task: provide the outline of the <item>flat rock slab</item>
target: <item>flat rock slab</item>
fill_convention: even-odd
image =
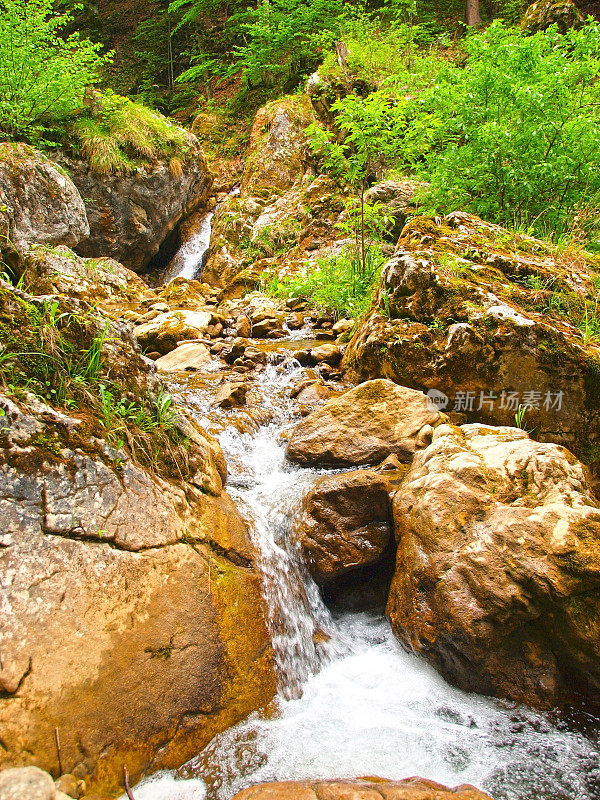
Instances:
[[[430,442],[433,428],[441,421],[441,414],[431,407],[426,396],[419,391],[400,386],[386,379],[378,379],[363,383],[339,397],[331,400],[296,426],[292,433],[287,448],[288,459],[306,466],[338,467],[377,464],[393,453],[404,463],[410,462],[416,451]]]
[[[172,351],[158,359],[155,362],[157,369],[164,372],[171,372],[202,369],[211,358],[209,350],[205,345],[198,343],[184,343]]]
[[[308,781],[263,783],[248,788],[235,795],[234,800],[493,800],[490,796],[470,785],[465,784],[452,789],[432,781],[419,778],[410,778],[399,781],[388,781],[377,779],[372,780]]]

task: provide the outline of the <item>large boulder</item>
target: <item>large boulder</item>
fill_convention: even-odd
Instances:
[[[45,245],[35,245],[24,251],[18,270],[26,289],[33,294],[57,294],[79,299],[94,305],[100,303],[104,306],[138,303],[148,299],[155,299],[155,294],[138,275],[110,258],[82,258],[65,246],[50,247]]]
[[[153,350],[165,355],[178,347],[179,343],[186,340],[201,338],[205,336],[211,321],[211,313],[206,311],[191,311],[184,309],[161,313],[150,321],[136,326],[133,332],[135,337],[143,348]]]
[[[66,168],[84,200],[90,227],[90,236],[80,243],[76,250],[83,256],[90,257],[110,256],[136,272],[142,271],[178,222],[208,198],[212,187],[212,177],[197,139],[191,134],[187,134],[188,143],[185,157],[178,161],[178,168],[174,169],[169,159],[163,158],[139,165],[131,172],[108,174],[95,172],[88,163],[63,157],[60,161]]]
[[[0,250],[11,255],[35,243],[73,247],[90,234],[84,203],[77,188],[66,171],[35,149],[22,143],[1,143],[0,148]]]
[[[2,376],[13,396],[0,396],[0,609],[2,648],[0,667],[0,767],[37,765],[58,775],[55,729],[59,730],[62,770],[84,779],[94,792],[119,793],[125,763],[134,782],[148,770],[176,767],[201,750],[211,738],[269,701],[275,689],[270,643],[264,616],[260,584],[246,527],[223,488],[227,470],[219,444],[171,402],[159,385],[151,364],[138,353],[128,327],[110,322],[79,301],[57,297],[52,304],[4,284],[0,285],[0,328],[3,343]],[[22,387],[16,393],[11,386],[32,387],[49,399],[43,401]]]
[[[433,394],[446,411],[464,415],[456,421],[511,425],[520,406],[527,406],[526,425],[536,430],[536,437],[565,445],[588,465],[600,470],[600,453],[596,444],[600,434],[600,345],[591,325],[597,293],[593,280],[599,264],[598,258],[579,253],[577,258],[569,257],[546,242],[511,232],[460,211],[441,218],[414,217],[404,228],[395,256],[386,263],[370,309],[360,322],[345,351],[343,364],[350,378],[357,382],[380,377]]]
[[[515,428],[468,425],[457,428],[442,424],[435,430],[432,444],[416,455],[410,471],[393,499],[393,516],[398,546],[396,571],[387,608],[394,633],[405,646],[423,654],[450,681],[467,690],[496,695],[540,707],[560,705],[582,697],[597,707],[600,703],[600,510],[588,484],[584,467],[567,450],[555,444],[532,441],[524,431]]]
[[[355,569],[377,562],[384,552],[391,538],[391,504],[389,496],[391,488],[385,474],[369,470],[357,470],[351,472],[319,478],[303,500],[301,514],[294,528],[294,534],[302,547],[309,571],[317,583],[325,583]]]
[[[13,768],[0,771],[0,800],[56,800],[57,791],[51,775],[35,766],[19,768]]]
[[[417,449],[430,443],[433,426],[439,423],[441,416],[423,393],[397,385],[391,381],[380,379],[366,382],[325,403],[323,407],[313,412],[293,429],[286,452],[289,459],[305,466],[323,466],[328,467],[365,465],[379,463],[392,453],[398,456],[405,463],[410,461]]]
[[[410,778],[400,781],[373,780],[307,781],[268,783],[252,786],[236,794],[233,800],[492,800],[490,796],[470,785],[465,784],[452,789],[432,781],[419,778]]]
[[[544,31],[552,25],[556,25],[559,31],[564,34],[568,29],[581,27],[584,23],[584,16],[572,0],[537,0],[526,9],[521,22],[521,28],[530,33]]]

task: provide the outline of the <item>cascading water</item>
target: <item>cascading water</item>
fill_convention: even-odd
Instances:
[[[281,432],[294,418],[288,389],[301,377],[298,365],[286,367],[268,366],[254,385],[261,390],[267,422],[252,433],[241,433],[233,426],[221,428],[220,439],[230,470],[228,489],[250,521],[264,588],[280,680],[275,712],[252,714],[247,720],[215,738],[207,748],[175,775],[161,775],[136,787],[136,800],[200,800],[206,792],[218,800],[226,800],[246,785],[257,781],[375,775],[396,780],[416,774],[451,785],[469,782],[490,792],[497,800],[591,800],[600,797],[600,762],[596,745],[584,735],[527,708],[471,694],[453,688],[419,658],[400,649],[385,619],[366,613],[331,616],[302,565],[301,558],[290,537],[293,513],[318,472],[293,467],[285,461]],[[211,389],[198,392],[181,385],[178,393],[209,429],[215,424],[209,413]]]
[[[202,269],[205,255],[209,247],[212,227],[212,220],[214,216],[214,211],[207,213],[203,218],[198,231],[192,235],[178,251],[170,263],[163,281],[167,283],[177,277],[182,277],[188,279],[194,279]]]

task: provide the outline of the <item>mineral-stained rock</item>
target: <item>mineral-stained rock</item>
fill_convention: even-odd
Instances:
[[[596,706],[600,704],[600,508],[589,487],[583,466],[567,451],[556,444],[533,442],[522,429],[468,425],[456,428],[443,424],[435,430],[433,444],[418,453],[393,502],[394,526],[398,544],[396,571],[389,598],[388,613],[396,636],[408,647],[420,652],[454,683],[466,689],[499,696],[546,708],[570,701],[579,694]]]
[[[154,293],[138,275],[110,258],[82,258],[65,246],[51,247],[39,245],[31,247],[23,253],[18,271],[23,279],[23,284],[32,294],[59,294],[87,301],[92,304],[100,302],[104,304],[138,302],[155,297]]]
[[[600,459],[596,443],[600,435],[600,347],[594,337],[585,337],[581,330],[585,321],[584,298],[588,297],[588,315],[593,313],[593,299],[597,293],[591,277],[599,266],[594,258],[566,259],[546,242],[511,232],[471,215],[455,212],[442,219],[414,218],[404,227],[395,256],[385,265],[371,308],[361,321],[345,351],[343,363],[349,378],[357,381],[386,377],[402,385],[445,395],[445,410],[466,414],[465,421],[512,426],[519,405],[528,406],[525,425],[536,430],[536,438],[561,443],[600,473]]]
[[[204,344],[191,342],[182,344],[174,350],[156,360],[157,369],[164,372],[172,372],[186,370],[197,370],[202,368],[211,358],[208,348]]]
[[[232,800],[493,800],[490,796],[467,784],[451,789],[435,782],[419,778],[410,778],[400,781],[372,780],[306,781],[257,784],[238,793]]]
[[[14,248],[19,251],[31,244],[65,245],[71,247],[76,245],[90,233],[84,203],[76,186],[65,171],[32,147],[19,143],[1,143],[0,148],[0,207],[1,249],[10,252]]]
[[[426,397],[420,392],[396,385],[389,380],[376,380],[363,383],[339,397],[330,400],[295,427],[287,446],[287,457],[303,465],[336,466],[353,466],[378,463],[394,452],[402,461],[409,461],[417,449],[429,443],[433,426],[440,421],[441,415],[429,405]]]
[[[338,346],[334,344],[323,344],[311,349],[310,354],[311,359],[316,363],[326,363],[335,366],[341,361],[342,356],[342,352]]]
[[[123,452],[90,440],[86,453],[72,445],[73,437],[82,436],[80,423],[39,404],[29,413],[5,398],[0,456],[0,525],[3,535],[0,551],[0,580],[2,584],[2,660],[0,675],[1,766],[36,764],[54,772],[56,765],[54,729],[59,729],[63,769],[106,791],[118,791],[125,762],[134,781],[148,768],[175,767],[197,752],[214,736],[268,700],[274,687],[258,577],[251,567],[252,554],[244,526],[229,498],[221,490],[223,466],[215,443],[204,437],[207,448],[201,456],[199,431],[188,440],[189,459],[201,458],[205,468],[188,480],[166,480],[138,466]]]
[[[246,401],[246,396],[248,389],[247,383],[242,382],[229,382],[222,385],[218,390],[214,399],[214,404],[222,408],[226,409],[244,405]]]
[[[357,470],[351,472],[319,478],[303,500],[301,515],[295,526],[295,535],[302,547],[310,573],[318,583],[324,583],[357,568],[376,562],[385,550],[391,535],[391,504],[389,498],[390,487],[384,475],[368,470]]]
[[[149,322],[135,327],[133,333],[135,337],[143,348],[155,350],[163,354],[169,353],[177,347],[179,342],[189,339],[195,339],[202,338],[210,324],[211,316],[210,312],[202,311],[178,310],[160,314]]]

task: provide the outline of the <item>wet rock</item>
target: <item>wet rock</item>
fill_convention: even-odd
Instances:
[[[345,318],[342,318],[336,322],[333,326],[333,331],[337,337],[349,330],[351,330],[354,324],[354,320]]]
[[[493,800],[490,796],[470,785],[466,784],[450,789],[435,782],[419,778],[409,778],[401,781],[372,780],[304,781],[257,784],[238,793],[232,800]]]
[[[158,350],[161,354],[166,354],[178,347],[178,343],[187,339],[196,339],[204,336],[210,323],[210,314],[206,312],[196,312],[185,310],[178,310],[160,314],[149,322],[136,326],[132,332],[142,348]]]
[[[155,297],[154,293],[138,275],[110,258],[82,258],[66,247],[60,246],[49,248],[45,246],[33,246],[23,253],[18,272],[29,291],[35,294],[60,294],[86,301],[92,304],[101,303],[105,305],[133,302],[140,302]]]
[[[317,364],[324,363],[334,366],[340,363],[342,356],[342,352],[338,346],[334,344],[324,344],[311,349],[310,352],[310,356],[313,362]]]
[[[376,380],[364,383],[328,402],[295,427],[287,447],[287,456],[291,460],[307,466],[353,466],[378,463],[393,452],[404,462],[410,461],[418,447],[427,443],[419,436],[426,425],[428,431],[442,419],[438,411],[430,408],[424,395],[420,392],[399,386],[387,380]]]
[[[209,349],[204,344],[196,343],[183,343],[167,354],[156,359],[156,366],[160,371],[169,372],[188,370],[199,370],[211,360]]]
[[[391,537],[391,504],[389,498],[389,486],[384,475],[368,470],[358,470],[340,475],[326,476],[317,480],[313,488],[303,499],[301,516],[295,526],[295,536],[300,542],[312,577],[319,583],[325,583],[357,568],[376,562],[385,550]]]
[[[66,172],[33,147],[20,143],[5,143],[0,144],[0,227],[4,233],[10,231],[9,240],[2,236],[1,248],[5,253],[15,255],[13,248],[20,251],[33,244],[62,245],[73,247],[89,234],[89,225],[83,200],[76,186]]]
[[[87,257],[110,256],[134,271],[140,272],[158,251],[161,244],[182,218],[210,196],[212,178],[198,141],[194,135],[188,132],[188,153],[181,160],[182,170],[179,174],[171,169],[168,159],[157,159],[150,163],[139,165],[134,171],[115,174],[97,174],[83,161],[61,158],[61,163],[65,166],[84,201],[90,229],[90,235],[78,244],[77,251]]]
[[[235,319],[235,327],[238,337],[249,338],[252,332],[252,324],[246,315],[241,315]]]
[[[532,441],[522,429],[471,425],[455,428],[444,424],[435,429],[433,444],[418,453],[393,502],[394,524],[398,547],[397,566],[387,609],[395,634],[405,646],[423,654],[449,680],[463,688],[543,707],[565,704],[580,696],[596,706],[600,703],[599,589],[600,585],[600,508],[590,489],[583,465],[559,445]]]
[[[226,409],[244,405],[246,401],[246,396],[248,389],[247,383],[241,382],[231,383],[229,382],[222,385],[218,390],[213,401],[216,406]]]
[[[0,800],[56,800],[57,791],[51,775],[35,766],[29,766],[20,768],[11,768],[0,771]]]
[[[264,318],[255,323],[253,320],[252,327],[252,337],[257,338],[271,338],[275,336],[279,336],[284,335],[282,320],[277,318]]]
[[[295,312],[286,316],[286,324],[290,330],[295,330],[299,329],[303,327],[305,321],[304,316],[301,312]]]

